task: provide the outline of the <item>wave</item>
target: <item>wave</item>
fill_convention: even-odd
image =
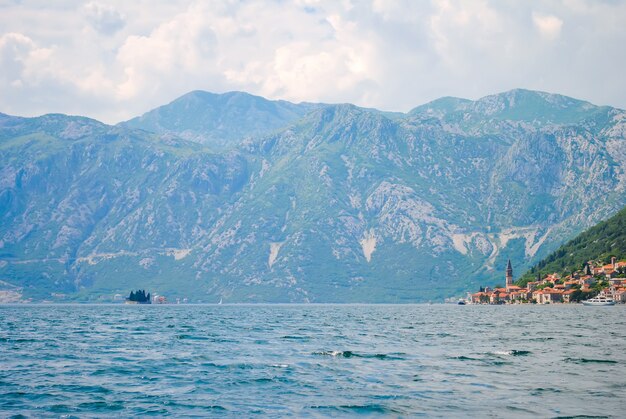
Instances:
[[[547,388],[541,387],[539,387],[534,389],[529,393],[534,396],[539,395],[541,395],[545,393],[559,393],[563,392],[560,389],[551,387],[545,387]]]
[[[480,359],[467,356],[462,355],[460,356],[447,357],[450,359],[454,359],[464,361],[477,361]]]
[[[532,354],[532,352],[531,351],[523,350],[510,350],[506,351],[495,351],[491,354],[497,355],[504,356],[526,356]]]
[[[181,335],[176,335],[176,339],[183,340],[210,340],[210,338],[203,336],[199,336],[183,334],[179,334]]]
[[[365,404],[361,405],[319,405],[309,406],[310,409],[328,410],[333,411],[351,414],[399,414],[404,412],[379,404]]]
[[[78,409],[87,411],[92,412],[109,412],[123,410],[124,406],[122,402],[117,402],[95,401],[88,402],[84,402],[77,405]]]
[[[290,340],[307,340],[311,339],[307,336],[288,335],[284,335],[286,336],[282,336],[281,339]]]
[[[500,357],[505,356],[526,356],[531,354],[531,351],[523,350],[510,350],[506,351],[500,351],[488,352],[485,354],[491,356],[495,355]],[[486,361],[485,359],[463,355],[457,356],[451,356],[447,358],[450,359],[464,361]]]
[[[358,353],[351,351],[323,351],[319,352],[313,352],[312,355],[327,356],[349,358],[365,358],[385,360],[400,360],[405,358],[398,356],[402,354],[366,354]]]
[[[565,358],[564,360],[567,362],[577,363],[581,364],[588,363],[599,363],[612,364],[616,364],[619,362],[612,360],[599,359],[581,358]]]
[[[42,341],[42,339],[28,338],[0,338],[0,342],[21,343],[29,343]]]

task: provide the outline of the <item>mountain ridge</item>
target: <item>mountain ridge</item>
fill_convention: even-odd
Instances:
[[[207,144],[218,149],[224,149],[238,144],[238,140],[253,135],[259,135],[281,128],[298,119],[310,110],[323,105],[304,102],[297,104],[282,100],[273,101],[243,92],[236,91],[219,94],[196,90],[179,97],[168,104],[154,109],[140,116],[118,124],[126,127],[143,129],[161,134],[165,133],[174,134],[186,139]],[[180,117],[185,113],[194,113],[194,119]]]
[[[238,302],[401,302],[424,301],[462,292],[498,278],[501,265],[510,257],[521,267],[529,266],[576,233],[626,205],[626,130],[626,112],[614,108],[589,107],[585,118],[579,119],[582,105],[565,101],[572,109],[574,123],[525,120],[495,119],[475,113],[470,124],[459,123],[457,110],[439,106],[440,115],[392,114],[348,104],[324,105],[307,111],[281,128],[269,127],[257,136],[257,125],[243,126],[243,136],[220,152],[219,146],[182,139],[173,131],[152,133],[121,124],[111,126],[60,115],[22,120],[19,132],[0,124],[0,279],[19,288],[24,298],[49,299],[52,293],[85,300],[150,286],[153,292],[184,297],[193,289],[196,300]],[[194,117],[193,113],[180,116],[179,121]],[[598,110],[608,118],[598,118]]]

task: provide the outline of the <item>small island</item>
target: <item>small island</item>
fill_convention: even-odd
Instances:
[[[125,299],[125,304],[151,304],[151,300],[150,293],[145,294],[145,290],[139,290],[135,291],[131,291],[129,297]]]

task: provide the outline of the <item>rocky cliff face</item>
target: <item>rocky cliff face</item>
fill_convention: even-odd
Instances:
[[[179,139],[189,130],[182,123],[156,135],[124,126],[110,127],[88,119],[55,115],[32,119],[0,117],[0,275],[8,292],[46,299],[53,293],[89,299],[141,287],[160,293],[205,301],[351,301],[408,302],[440,298],[501,280],[504,263],[510,256],[519,272],[586,227],[612,214],[626,204],[626,112],[555,95],[518,90],[474,101],[445,98],[398,116],[348,105],[315,105],[275,132],[258,136],[259,122],[241,126],[230,152],[211,153],[206,145]],[[195,118],[184,110],[170,111],[179,122]]]

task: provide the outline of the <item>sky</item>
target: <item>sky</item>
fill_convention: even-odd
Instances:
[[[405,111],[445,95],[474,99],[520,87],[562,94],[599,104],[626,108],[626,1],[614,0],[430,0],[279,0],[271,1],[115,0],[109,1],[39,0],[0,0],[0,112],[23,116],[59,113],[85,115],[112,124],[138,116],[195,89],[219,93],[238,90],[269,98],[301,102],[349,103],[391,111]]]

